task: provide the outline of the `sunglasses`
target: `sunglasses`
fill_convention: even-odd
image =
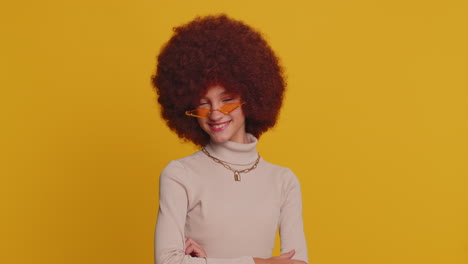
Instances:
[[[185,112],[185,115],[190,116],[201,118],[205,118],[209,115],[214,111],[218,111],[224,114],[228,114],[230,113],[242,105],[246,103],[244,102],[237,102],[233,103],[229,103],[222,105],[219,109],[201,108],[190,110]]]

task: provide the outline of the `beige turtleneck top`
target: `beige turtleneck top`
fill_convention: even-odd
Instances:
[[[233,172],[215,162],[201,150],[189,156],[170,162],[160,175],[160,197],[155,239],[155,252],[156,264],[254,264],[253,257],[270,258],[272,253],[277,227],[280,231],[281,245],[281,254],[295,248],[296,255],[292,258],[308,262],[307,249],[303,229],[301,193],[299,183],[296,177],[289,169],[271,164],[260,158],[257,168],[247,173],[241,173],[241,181],[235,181]],[[257,139],[248,134],[251,143],[245,144],[230,142],[219,144],[211,143],[205,147],[211,155],[230,164],[233,169],[243,169],[250,168],[257,158]],[[207,254],[208,258],[197,258],[185,254],[185,238],[191,238],[203,247]]]

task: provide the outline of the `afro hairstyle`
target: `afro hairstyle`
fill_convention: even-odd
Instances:
[[[220,85],[246,102],[242,107],[246,120],[246,132],[258,137],[276,124],[283,99],[286,84],[282,68],[276,55],[260,33],[244,23],[230,18],[224,14],[219,15],[199,17],[188,23],[173,29],[174,33],[170,39],[162,48],[157,60],[157,71],[152,77],[152,83],[158,95],[158,101],[161,106],[161,114],[168,126],[172,130],[182,139],[190,141],[199,146],[206,145],[211,138],[200,128],[196,118],[184,115],[185,111],[194,109],[209,87],[216,85]]]

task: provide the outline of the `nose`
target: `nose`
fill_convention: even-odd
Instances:
[[[208,116],[209,119],[213,121],[216,121],[221,119],[224,115],[224,113],[223,113],[216,109],[219,109],[217,108],[212,108],[210,114]]]

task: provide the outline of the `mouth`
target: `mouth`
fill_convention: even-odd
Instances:
[[[218,132],[223,130],[228,126],[231,121],[226,121],[228,122],[217,123],[209,124],[210,129],[214,132]]]

